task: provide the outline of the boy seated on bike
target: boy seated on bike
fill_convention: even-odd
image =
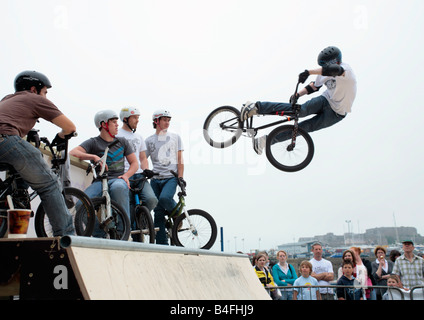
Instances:
[[[167,211],[171,212],[177,204],[173,198],[176,191],[178,180],[172,174],[170,170],[178,173],[178,178],[185,184],[183,177],[184,170],[183,157],[183,146],[180,136],[174,133],[168,131],[171,119],[171,113],[167,110],[158,110],[153,115],[153,126],[156,131],[154,134],[146,139],[146,156],[151,158],[153,166],[153,171],[159,173],[159,176],[155,176],[151,181],[151,186],[157,197],[159,202],[154,211],[154,226],[160,228],[156,235],[156,244],[168,244],[168,241],[165,228],[165,216]]]
[[[46,98],[48,89],[52,87],[50,81],[44,74],[34,71],[25,71],[18,74],[15,79],[15,93],[4,97],[0,103],[0,154],[1,162],[12,166],[26,183],[36,190],[41,199],[41,203],[52,225],[54,236],[73,235],[74,231],[72,217],[67,208],[62,193],[62,188],[58,178],[53,172],[48,165],[39,149],[22,139],[34,126],[39,117],[51,122],[62,129],[52,142],[52,146],[64,139],[66,135],[76,131],[75,125],[50,101]]]
[[[143,175],[150,179],[153,175],[153,171],[149,170],[149,166],[145,151],[146,151],[146,146],[145,141],[141,135],[135,132],[139,123],[140,111],[134,107],[123,107],[120,112],[120,118],[123,123],[122,127],[118,131],[117,137],[123,137],[131,144],[135,153],[137,160],[140,166],[134,175],[130,179],[131,188],[140,188],[142,183],[141,179]],[[143,204],[151,211],[156,207],[158,201],[148,181],[146,181],[139,196]],[[134,206],[134,200],[130,192],[130,207]],[[129,165],[128,161],[125,161],[125,170],[129,171]],[[131,216],[131,225],[133,226],[135,217]],[[139,235],[133,235],[134,237]]]
[[[352,105],[356,97],[357,85],[356,78],[351,67],[342,61],[342,53],[337,47],[331,46],[321,51],[318,57],[318,64],[322,67],[312,70],[306,70],[299,75],[299,83],[304,83],[311,74],[317,75],[316,80],[300,90],[296,97],[291,96],[290,101],[296,100],[301,96],[319,91],[321,87],[325,84],[327,89],[323,94],[308,101],[301,106],[299,117],[305,117],[314,113],[316,116],[299,123],[299,127],[308,132],[316,131],[331,126],[344,119],[347,114],[351,112]],[[284,111],[292,111],[292,103],[266,102],[259,101],[255,103],[246,102],[241,111],[241,122],[257,114],[282,115]],[[266,136],[254,139],[253,146],[256,153],[261,154],[265,146]]]
[[[130,184],[129,179],[137,170],[139,166],[134,152],[128,141],[124,138],[117,138],[118,128],[118,114],[112,110],[103,110],[96,113],[94,120],[96,128],[101,132],[99,136],[88,139],[70,151],[70,154],[82,160],[89,160],[96,163],[100,160],[107,146],[117,139],[120,141],[109,150],[105,168],[108,172],[108,181],[109,191],[111,199],[117,202],[125,211],[129,219],[130,218],[129,197],[129,190]],[[99,197],[102,195],[102,183],[99,177],[84,191],[90,198]],[[125,158],[129,164],[129,168],[126,172],[124,162]],[[95,231],[94,235],[100,235]]]

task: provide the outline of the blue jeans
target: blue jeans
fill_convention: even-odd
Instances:
[[[321,95],[308,101],[301,105],[299,117],[305,117],[312,114],[316,114],[315,116],[299,123],[299,127],[307,132],[312,132],[331,126],[345,118],[345,116],[338,114],[332,109],[327,99]],[[261,102],[257,102],[258,112],[260,114],[275,114],[282,111],[292,111],[292,105],[287,103]]]
[[[165,224],[165,216],[167,212],[171,212],[175,207],[176,203],[173,198],[175,194],[177,186],[177,178],[174,177],[166,179],[155,179],[151,180],[151,186],[158,200],[158,204],[154,210],[154,226],[160,228],[156,235],[156,244],[169,244],[166,233]]]
[[[54,236],[75,235],[72,217],[67,208],[62,193],[62,187],[58,178],[52,171],[43,158],[42,153],[32,145],[18,136],[12,135],[10,136],[0,137],[0,162],[12,165],[20,175],[28,184],[34,190],[39,194],[43,207],[49,219],[52,226]]]
[[[281,292],[281,296],[280,300],[292,300],[293,298],[293,289],[285,290],[286,289],[281,289],[280,292]]]
[[[113,179],[109,179],[108,182],[109,192],[111,199],[115,201],[124,209],[129,219],[130,218],[129,195],[129,189],[124,179],[119,179],[115,178]],[[91,198],[98,197],[102,197],[102,181],[94,181],[84,192]],[[93,237],[103,237],[104,233],[99,231],[97,218],[96,221],[95,229],[93,232]]]
[[[158,202],[157,198],[154,193],[152,188],[148,181],[146,181],[142,190],[139,195],[141,203],[145,206],[151,211],[155,208]],[[140,188],[142,183],[140,179],[144,176],[140,173],[133,175],[130,179],[131,188]],[[131,225],[134,226],[135,222],[135,218],[133,215],[133,209],[135,205],[135,200],[131,190],[129,194],[130,199]]]

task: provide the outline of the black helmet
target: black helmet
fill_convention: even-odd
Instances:
[[[324,67],[331,64],[341,63],[342,59],[342,55],[341,50],[334,46],[330,46],[321,51],[318,57],[318,64],[323,67]]]
[[[30,90],[31,87],[34,86],[36,87],[38,94],[42,88],[45,87],[50,88],[52,87],[50,82],[48,78],[43,74],[35,71],[23,71],[17,75],[14,81],[15,91],[17,92],[21,91]]]

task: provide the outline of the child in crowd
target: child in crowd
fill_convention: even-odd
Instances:
[[[309,261],[303,260],[300,265],[300,272],[301,276],[295,280],[294,285],[293,300],[321,300],[321,296],[318,287],[313,287],[319,285],[317,280],[311,276],[312,270],[312,265]],[[297,288],[297,286],[312,286],[309,288]]]
[[[395,287],[399,288],[402,292],[407,293],[405,292],[410,291],[406,288],[404,288],[398,275],[394,274],[393,274],[388,277],[387,282],[387,286],[390,287]],[[387,290],[381,299],[386,300],[396,300],[401,299],[401,296],[397,294],[396,293],[397,290]]]
[[[353,287],[358,284],[357,280],[353,277],[354,265],[352,261],[348,259],[344,259],[342,265],[343,274],[337,282],[337,286],[350,286],[348,287],[343,287],[337,288],[337,292],[338,300],[363,300],[362,293],[362,289]]]

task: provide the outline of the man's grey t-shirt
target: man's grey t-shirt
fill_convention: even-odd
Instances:
[[[108,152],[106,163],[108,167],[108,178],[117,178],[125,173],[125,157],[129,155],[134,152],[131,146],[125,138],[117,137],[114,138],[120,141],[112,147]],[[87,153],[94,154],[100,157],[102,157],[107,146],[113,142],[108,142],[104,140],[99,136],[87,140],[80,144],[81,147],[85,149]]]
[[[153,171],[159,173],[159,178],[169,178],[174,176],[170,172],[170,170],[177,172],[178,168],[178,151],[184,151],[182,141],[179,135],[174,133],[168,132],[166,134],[160,135],[155,134],[147,138],[145,141],[147,149],[146,152],[146,156],[149,157],[150,155],[153,166]]]

